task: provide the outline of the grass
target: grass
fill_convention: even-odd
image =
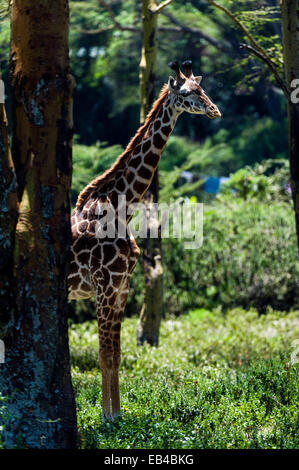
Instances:
[[[122,330],[122,360],[120,374],[120,383],[122,406],[122,416],[115,422],[101,422],[101,376],[98,366],[97,353],[98,347],[96,322],[72,325],[70,329],[70,338],[73,380],[77,403],[79,432],[82,448],[131,448],[154,449],[233,448],[299,448],[299,422],[298,401],[299,395],[298,364],[291,364],[292,342],[299,337],[299,312],[281,313],[270,311],[260,317],[255,311],[233,310],[224,315],[219,312],[199,309],[179,318],[163,320],[158,348],[136,346],[135,333],[137,320],[131,317],[124,320]]]

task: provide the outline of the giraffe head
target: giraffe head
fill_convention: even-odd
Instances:
[[[182,64],[185,70],[185,74],[182,73],[177,62],[171,62],[168,64],[171,69],[175,71],[176,75],[176,80],[171,75],[169,78],[168,87],[171,98],[172,98],[174,107],[180,112],[186,111],[190,113],[207,115],[209,118],[213,119],[222,116],[218,108],[210,99],[200,85],[203,76],[194,76],[191,67],[191,61],[186,61]]]

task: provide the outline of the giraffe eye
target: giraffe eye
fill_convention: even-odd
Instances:
[[[181,93],[182,96],[185,97],[189,96],[191,93],[191,92],[186,90],[182,90]]]

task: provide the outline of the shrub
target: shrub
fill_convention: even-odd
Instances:
[[[237,198],[226,203],[216,204],[204,211],[204,242],[199,250],[185,250],[182,241],[172,239],[164,240],[165,284],[165,293],[166,311],[178,314],[188,309],[198,306],[209,308],[219,306],[225,309],[236,306],[255,307],[263,313],[268,306],[280,310],[288,310],[299,306],[297,247],[292,208],[284,202],[274,202],[268,203],[251,200],[244,202]]]
[[[244,200],[251,199],[262,201],[275,201],[280,200],[287,202],[290,200],[289,169],[289,161],[282,159],[273,160],[269,159],[257,164],[252,167],[248,166],[239,170],[230,176],[229,180],[223,184],[220,189],[221,194],[231,199],[232,192],[234,194],[234,198],[238,197]]]
[[[204,240],[201,248],[197,250],[185,250],[183,240],[170,238],[163,240],[164,282],[164,291],[165,313],[179,315],[190,309],[219,307],[224,310],[241,305],[245,308],[254,307],[261,313],[266,312],[268,307],[278,310],[287,310],[299,307],[299,283],[297,253],[297,245],[292,206],[282,201],[261,202],[254,200],[243,201],[238,198],[208,206],[204,212]],[[143,300],[144,282],[142,260],[142,255],[131,278],[131,287],[125,313],[128,316],[139,314]],[[79,302],[74,302],[75,315],[72,317],[82,320],[95,317],[95,305],[91,302],[85,303],[83,310]]]
[[[73,150],[73,169],[72,192],[71,197],[72,205],[75,206],[79,194],[85,187],[88,184],[95,178],[100,175],[113,164],[113,163],[122,152],[123,150],[121,146],[117,145],[107,147],[104,142],[99,142],[93,146],[88,146],[77,144],[74,145]]]

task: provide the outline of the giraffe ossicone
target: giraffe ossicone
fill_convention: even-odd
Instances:
[[[182,73],[176,61],[169,64],[176,74],[176,78],[170,77],[168,83],[163,86],[159,96],[148,115],[144,123],[111,168],[90,183],[80,194],[71,219],[72,227],[72,245],[68,276],[69,298],[77,300],[96,296],[97,313],[99,336],[99,359],[102,376],[102,396],[103,418],[117,417],[120,412],[119,379],[118,375],[120,359],[120,334],[122,315],[126,304],[129,288],[129,281],[136,264],[140,251],[128,226],[133,215],[132,211],[125,211],[126,216],[121,219],[120,214],[123,208],[118,206],[119,195],[124,195],[123,202],[126,209],[141,201],[149,186],[165,146],[179,115],[184,111],[194,114],[201,114],[213,119],[221,116],[219,109],[212,102],[200,85],[201,77],[194,77],[190,61],[184,61],[185,74]],[[105,236],[111,222],[105,215],[105,206],[113,209],[114,219],[121,221],[122,236]]]

